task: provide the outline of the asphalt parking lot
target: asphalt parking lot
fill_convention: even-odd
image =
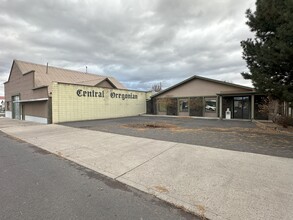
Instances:
[[[288,131],[276,131],[272,129],[267,129],[257,123],[249,121],[220,120],[216,119],[201,119],[177,117],[143,116],[121,118],[62,123],[62,125],[85,129],[101,131],[125,135],[168,141],[191,144],[238,151],[255,153],[289,158],[293,158],[293,133]]]

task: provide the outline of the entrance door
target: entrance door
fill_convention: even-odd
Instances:
[[[19,120],[21,119],[20,114],[20,109],[19,96],[13,96],[12,99],[12,118],[15,119],[19,119]]]
[[[178,107],[179,107],[178,111],[178,115],[181,116],[189,116],[189,102],[188,98],[182,98],[178,99]]]
[[[246,97],[234,97],[233,106],[233,118],[240,119],[250,119],[250,100],[248,96],[244,96]]]

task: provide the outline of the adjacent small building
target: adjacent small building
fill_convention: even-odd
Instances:
[[[5,97],[4,96],[0,96],[0,116],[3,116],[4,115],[5,105]]]
[[[4,83],[5,91],[5,116],[11,118],[15,119],[33,121],[43,123],[56,123],[68,121],[86,120],[106,118],[110,118],[130,116],[146,113],[146,101],[150,94],[146,92],[127,90],[119,81],[112,77],[92,74],[44,65],[31,63],[18,60],[14,60],[11,69],[8,81]]]
[[[219,118],[244,119],[253,119],[268,120],[268,114],[259,109],[260,104],[267,98],[261,94],[258,94],[253,88],[222,81],[207,78],[194,75],[187,79],[160,92],[152,96],[152,99],[148,106],[149,113],[160,115],[194,116],[200,117]]]

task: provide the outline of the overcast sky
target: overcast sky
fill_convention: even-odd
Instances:
[[[246,19],[245,14],[246,9],[255,7],[255,0],[242,1],[238,0],[125,0],[54,0],[0,0],[0,95],[4,94],[3,82],[7,81],[13,59],[17,59],[42,64],[50,63],[48,65],[84,71],[86,65],[91,73],[114,76],[128,88],[132,89],[149,90],[154,83],[162,82],[163,89],[193,75],[198,75],[250,86],[250,81],[244,80],[240,73],[247,70],[245,62],[242,58],[242,49],[239,42],[253,36],[245,23]]]

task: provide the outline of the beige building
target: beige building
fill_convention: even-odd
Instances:
[[[46,65],[42,65],[16,60],[14,60],[11,69],[8,81],[4,83],[5,91],[5,116],[11,118],[46,123],[55,123],[69,121],[84,120],[130,116],[146,113],[146,100],[150,94],[144,92],[127,90],[124,86],[113,77],[109,77],[64,69]]]
[[[253,88],[207,78],[198,76],[193,76],[152,96],[151,104],[148,107],[148,112],[152,112],[153,114],[164,115],[192,116],[218,118],[247,119],[268,119],[268,115],[260,111],[259,110],[259,104],[263,102],[265,96],[256,93]]]

